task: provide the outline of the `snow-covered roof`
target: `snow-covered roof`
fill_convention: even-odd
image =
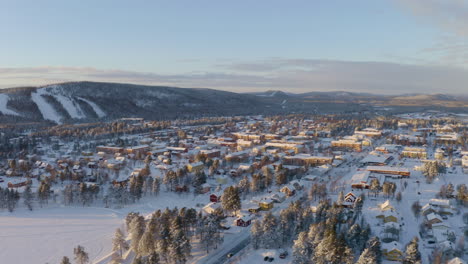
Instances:
[[[401,244],[395,241],[388,243],[382,243],[381,245],[381,249],[386,251],[389,252],[393,250],[395,250],[402,251],[402,247],[403,248]]]

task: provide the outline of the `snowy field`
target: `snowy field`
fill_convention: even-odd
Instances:
[[[192,207],[196,204],[207,200],[207,196],[180,195],[162,192],[160,196],[152,198],[144,198],[137,204],[116,210],[112,209],[89,207],[64,207],[36,208],[31,212],[21,208],[12,213],[6,212],[0,212],[0,255],[1,263],[29,264],[34,263],[43,264],[47,263],[52,264],[59,263],[63,255],[73,259],[73,248],[81,244],[89,254],[91,263],[95,263],[109,255],[112,248],[111,241],[116,228],[123,228],[125,215],[132,211],[139,212],[145,215],[150,214],[158,209],[178,207]]]
[[[86,208],[59,207],[55,208],[39,209],[35,211],[18,210],[12,214],[6,212],[0,213],[0,224],[1,228],[0,241],[0,257],[3,263],[59,263],[61,258],[66,255],[72,258],[73,248],[79,244],[84,246],[89,254],[91,260],[95,260],[111,250],[112,246],[110,242],[114,231],[121,223],[121,216],[111,210],[107,210],[98,208]]]

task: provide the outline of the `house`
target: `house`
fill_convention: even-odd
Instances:
[[[293,186],[296,190],[302,190],[304,186],[299,180],[292,180],[289,184]]]
[[[385,202],[380,205],[380,207],[381,211],[394,210],[396,209],[391,205],[391,204],[389,200],[386,200]]]
[[[286,194],[281,192],[275,192],[277,193],[273,193],[270,197],[274,202],[279,203],[283,202],[286,198]]]
[[[87,167],[91,169],[97,169],[98,168],[98,164],[95,162],[88,162]]]
[[[227,184],[228,180],[228,176],[224,175],[220,175],[216,177],[216,181],[217,183],[222,185],[223,184]]]
[[[296,191],[294,187],[294,186],[291,185],[287,185],[283,187],[280,190],[280,191],[288,196],[288,197],[293,196],[295,195]]]
[[[274,201],[268,198],[266,198],[266,199],[259,202],[259,207],[260,205],[261,210],[267,211],[273,208],[274,206]]]
[[[382,243],[381,245],[382,253],[385,257],[387,260],[394,261],[401,261],[403,257],[403,253],[401,244],[395,241],[388,243]]]
[[[410,172],[408,169],[404,168],[393,167],[387,166],[367,166],[366,170],[374,173],[381,174],[398,175],[402,177],[408,177],[410,176]]]
[[[458,257],[456,257],[447,262],[447,264],[466,264],[466,262]]]
[[[236,227],[237,226],[246,227],[250,225],[251,223],[252,218],[250,216],[246,216],[244,215],[240,217],[235,220]]]
[[[400,225],[398,223],[394,222],[386,222],[388,223],[384,223],[383,227],[383,231],[386,233],[391,233],[398,234],[400,230]]]
[[[304,180],[307,181],[315,181],[317,178],[317,176],[311,175],[307,175],[301,178]]]
[[[259,206],[252,205],[254,206],[250,206],[247,211],[251,213],[257,213],[261,211],[261,207]]]
[[[25,179],[16,179],[9,181],[7,185],[8,188],[19,188],[25,186],[29,184],[31,184],[31,180]]]
[[[383,219],[384,224],[385,223],[392,222],[398,222],[398,215],[392,210],[385,210],[387,211],[383,211],[375,217]]]
[[[333,157],[313,156],[309,155],[311,154],[306,154],[302,153],[301,154],[297,154],[293,156],[288,156],[284,157],[284,163],[285,165],[289,165],[304,166],[304,165],[317,166],[327,164],[332,164],[333,162]]]
[[[354,204],[357,198],[355,194],[351,192],[350,192],[346,194],[344,198],[344,202],[352,204]]]
[[[205,183],[201,185],[201,190],[199,191],[203,194],[208,193],[211,189],[211,185],[207,183]]]
[[[424,205],[421,209],[421,214],[424,216],[429,215],[427,214],[433,213],[437,211],[436,208],[435,208],[430,204],[428,203]]]
[[[208,204],[202,208],[202,211],[206,213],[206,214],[210,214],[214,213],[217,209],[221,208],[221,204],[212,202]]]
[[[438,223],[442,223],[443,221],[443,220],[440,215],[439,215],[435,213],[431,213],[427,215],[426,214],[427,222],[432,225]]]
[[[370,185],[368,184],[370,172],[368,171],[362,171],[364,172],[357,173],[352,176],[351,181],[351,187],[354,189],[368,189]]]
[[[108,154],[123,153],[124,149],[120,147],[102,146],[97,146],[96,149],[97,152],[102,152]]]
[[[216,203],[221,201],[221,199],[222,195],[219,193],[212,193],[210,196],[210,201]]]
[[[191,163],[187,165],[187,168],[188,172],[194,172],[192,173],[198,172],[203,170],[204,166],[205,165],[201,162],[197,162],[195,163]]]
[[[426,148],[420,147],[405,147],[402,152],[401,155],[404,157],[410,158],[425,159],[427,158],[427,152]]]
[[[360,164],[363,166],[372,166],[370,165],[377,166],[384,166],[388,164],[393,158],[392,156],[388,155],[376,155],[370,154],[364,158],[360,161]]]
[[[431,226],[433,230],[441,230],[445,232],[445,234],[446,232],[447,234],[451,227],[448,223],[442,222],[438,222],[440,223],[435,223]]]
[[[219,149],[214,149],[210,150],[200,150],[200,153],[204,154],[208,158],[213,158],[220,157],[221,152],[220,151]]]
[[[151,148],[147,145],[139,145],[141,146],[136,146],[125,149],[126,153],[129,154],[134,154],[132,155],[143,157],[147,155],[150,149]]]

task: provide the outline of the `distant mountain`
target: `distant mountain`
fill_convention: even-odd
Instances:
[[[271,91],[252,93],[236,93],[211,89],[180,88],[161,86],[150,86],[116,83],[82,82],[70,82],[66,83],[36,87],[25,87],[4,89],[0,90],[0,124],[14,124],[36,122],[66,123],[89,122],[100,120],[112,120],[125,117],[142,117],[146,119],[153,120],[180,118],[195,118],[203,116],[224,116],[258,114],[304,113],[357,112],[368,111],[395,106],[394,110],[405,111],[410,109],[417,110],[430,109],[434,107],[438,109],[450,107],[463,111],[468,109],[468,98],[458,97],[443,94],[427,95],[420,95],[386,96],[363,93],[337,92],[311,92],[299,94],[288,93],[281,91]]]
[[[288,93],[278,90],[267,90],[269,91],[262,92],[246,93],[248,94],[252,94],[257,96],[266,97],[272,97],[283,98],[291,96],[295,96],[297,95],[292,93]]]
[[[0,113],[5,117],[12,117],[26,121],[35,121],[46,120],[57,123],[63,123],[109,119],[113,119],[125,117],[143,117],[147,119],[165,119],[181,117],[187,118],[200,116],[251,114],[262,113],[266,110],[270,111],[267,104],[260,100],[256,96],[209,89],[196,89],[111,83],[85,82],[72,82],[38,87],[13,88],[0,90]]]

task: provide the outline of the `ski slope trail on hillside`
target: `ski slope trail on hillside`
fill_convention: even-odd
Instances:
[[[42,87],[41,89],[37,89],[36,92],[31,92],[31,97],[32,101],[36,104],[44,119],[52,121],[58,123],[56,124],[61,124],[61,117],[59,113],[54,109],[52,105],[50,105],[42,95],[48,94],[47,93]]]
[[[7,104],[9,99],[9,96],[6,94],[0,94],[0,112],[5,115],[11,115],[18,116],[20,115],[16,112],[7,108]]]

